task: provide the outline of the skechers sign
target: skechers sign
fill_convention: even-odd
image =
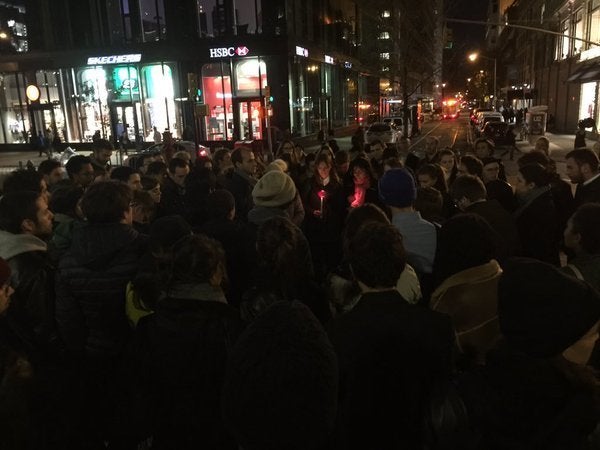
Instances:
[[[210,54],[210,58],[217,58],[239,56],[245,56],[249,53],[249,49],[243,45],[238,47],[227,47],[213,48],[209,49]]]
[[[87,65],[95,65],[112,64],[133,63],[140,62],[142,54],[126,54],[124,55],[115,55],[96,57],[88,57],[87,61]]]

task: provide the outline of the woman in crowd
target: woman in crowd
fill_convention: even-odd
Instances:
[[[345,197],[347,201],[347,207],[351,209],[364,205],[366,203],[373,203],[379,205],[380,202],[377,191],[377,180],[374,176],[370,162],[366,159],[361,157],[356,157],[351,163],[349,171],[352,175],[350,182],[345,188]]]
[[[444,172],[444,177],[446,181],[447,186],[451,186],[452,182],[456,179],[458,167],[458,160],[456,155],[449,147],[444,149],[439,152],[440,158],[440,164]]]
[[[321,279],[338,264],[341,258],[341,241],[340,237],[345,214],[345,206],[343,194],[343,189],[334,166],[334,162],[329,152],[323,151],[316,156],[314,175],[307,183],[303,190],[303,200],[305,212],[304,231],[311,246],[311,250],[315,266],[317,277]]]
[[[157,177],[149,176],[142,176],[141,178],[142,190],[147,191],[151,195],[154,202],[157,206],[160,202],[161,198],[161,183]]]

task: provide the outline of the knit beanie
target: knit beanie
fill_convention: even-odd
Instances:
[[[552,357],[560,354],[585,335],[600,318],[600,295],[588,284],[566,274],[550,264],[528,258],[512,258],[503,265],[503,273],[498,284],[498,312],[501,331],[511,347],[534,357]]]
[[[268,164],[266,168],[266,172],[269,172],[275,170],[282,172],[286,172],[288,168],[288,164],[284,160],[280,159],[275,159],[275,160]]]
[[[7,283],[10,279],[12,272],[10,267],[6,261],[4,259],[0,258],[0,287]]]
[[[414,179],[410,172],[403,168],[395,168],[387,171],[379,181],[379,197],[382,202],[387,205],[401,208],[413,205],[416,198],[416,187]]]
[[[296,188],[292,179],[287,174],[276,170],[265,173],[257,182],[252,192],[253,199],[256,206],[273,207],[279,207],[290,203],[294,198],[296,194]]]
[[[336,355],[325,332],[317,320],[306,306],[299,302],[282,301],[272,305],[253,321],[240,337],[231,352],[225,378],[222,396],[222,411],[225,422],[240,446],[246,450],[275,450],[285,449],[298,450],[322,448],[334,425],[337,407],[337,393],[338,371]]]

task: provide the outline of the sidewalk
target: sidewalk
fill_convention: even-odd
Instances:
[[[567,153],[574,149],[575,134],[555,134],[546,132],[545,136],[550,140],[550,157],[559,162],[565,162],[565,157]],[[517,141],[516,144],[518,149],[523,153],[528,153],[533,150],[536,141],[539,136],[530,136],[530,141]],[[591,148],[594,142],[589,139],[587,139],[588,148]]]

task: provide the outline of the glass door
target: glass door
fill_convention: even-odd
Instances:
[[[113,136],[115,137],[117,142],[129,141],[129,143],[133,144],[140,140],[135,136],[140,136],[140,130],[139,117],[141,117],[141,107],[138,101],[133,103],[123,103],[113,104],[111,109]],[[143,136],[141,137],[143,142]]]
[[[240,135],[243,140],[254,140],[263,139],[264,135],[264,121],[261,115],[261,103],[260,99],[244,99],[242,100],[238,100],[239,123],[238,124]]]

